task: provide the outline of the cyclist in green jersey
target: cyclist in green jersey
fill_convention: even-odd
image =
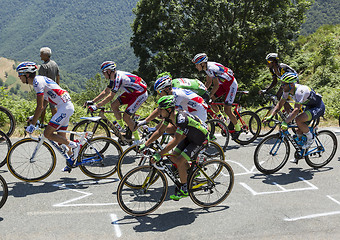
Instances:
[[[177,201],[184,197],[188,197],[187,182],[187,171],[190,166],[188,162],[195,155],[207,138],[208,132],[206,124],[197,117],[183,110],[175,110],[175,99],[174,95],[167,95],[162,97],[158,100],[159,116],[163,119],[163,124],[153,134],[147,141],[145,144],[140,145],[139,150],[142,151],[147,146],[160,137],[165,131],[169,123],[176,127],[177,129],[173,139],[161,151],[154,154],[153,156],[153,160],[158,161],[167,153],[176,146],[177,146],[174,150],[174,157],[171,157],[171,160],[177,167],[181,183],[182,184],[181,189],[177,189],[175,195],[171,195],[170,198]]]
[[[210,99],[210,95],[205,86],[202,82],[197,79],[182,78],[178,78],[172,79],[172,77],[170,73],[168,72],[163,72],[157,76],[157,79],[162,78],[160,77],[168,75],[172,81],[172,86],[176,88],[188,89],[194,92],[198,95],[202,97],[206,103],[208,103]]]

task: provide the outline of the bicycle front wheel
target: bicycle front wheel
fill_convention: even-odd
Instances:
[[[10,172],[17,178],[23,181],[30,182],[34,182],[42,180],[49,176],[53,171],[56,165],[56,156],[54,151],[50,145],[45,142],[39,147],[38,145],[39,141],[29,138],[25,138],[15,143],[11,148],[7,156],[7,165]]]
[[[257,169],[261,172],[265,174],[271,174],[276,172],[284,166],[288,159],[290,151],[290,147],[288,142],[286,138],[282,138],[280,134],[274,134],[266,137],[259,143],[255,150],[254,155],[254,163]]]
[[[222,147],[223,151],[226,151],[229,141],[229,132],[228,128],[225,124],[225,123],[218,119],[210,119],[205,123],[208,125],[209,133],[209,139],[216,142]]]
[[[236,142],[242,145],[246,145],[253,142],[259,135],[261,130],[261,121],[259,117],[253,112],[250,111],[240,112],[241,119],[240,117],[239,122],[241,125],[241,132],[239,136],[235,141]]]
[[[0,130],[0,167],[1,167],[6,164],[6,158],[7,154],[10,149],[12,145],[10,140],[6,134]]]
[[[81,149],[77,161],[81,163],[79,167],[84,174],[90,177],[95,178],[104,178],[108,177],[112,175],[116,172],[117,168],[116,167],[118,160],[122,154],[122,149],[118,143],[111,138],[103,137],[99,137],[90,139]]]
[[[119,184],[117,191],[117,197],[119,205],[125,212],[131,215],[136,216],[143,216],[148,214],[154,211],[163,203],[165,199],[167,194],[168,184],[166,177],[164,173],[151,166],[144,165],[139,167],[135,168],[127,173],[123,178]],[[133,186],[129,185],[133,182]]]
[[[9,138],[13,133],[15,129],[16,123],[15,119],[13,115],[7,108],[0,106],[0,129],[2,129]]]
[[[305,157],[306,163],[310,166],[314,168],[320,168],[328,164],[333,158],[337,150],[337,139],[334,133],[328,130],[322,130],[318,132],[317,133],[314,142],[308,150],[309,154]]]
[[[4,178],[0,175],[0,209],[2,208],[6,201],[8,197],[8,187],[6,182]]]
[[[193,172],[189,177],[188,186],[189,195],[193,202],[198,205],[202,207],[212,207],[217,205],[224,201],[228,197],[232,190],[234,183],[234,174],[232,169],[230,165],[224,161],[216,160],[212,160],[199,165]],[[218,169],[218,172],[215,171]],[[199,181],[196,179],[199,178]]]

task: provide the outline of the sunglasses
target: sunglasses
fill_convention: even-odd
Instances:
[[[159,95],[162,91],[163,90],[157,90],[157,92]]]
[[[289,85],[291,83],[282,82],[281,85],[282,86]]]
[[[269,64],[273,62],[274,61],[271,61],[267,60],[268,65]]]
[[[18,76],[22,76],[26,74],[24,73],[23,73],[19,72],[18,75]]]

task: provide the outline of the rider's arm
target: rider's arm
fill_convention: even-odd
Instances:
[[[92,100],[95,104],[97,102],[106,96],[111,92],[111,88],[107,87],[105,88],[107,89],[105,89],[96,97]]]
[[[272,81],[270,85],[265,89],[267,91],[271,89],[276,86],[276,85],[278,81],[277,80],[277,76],[275,75],[273,75]]]
[[[111,91],[109,95],[96,105],[98,106],[96,107],[100,107],[103,106],[111,101],[114,97],[116,93]]]
[[[299,113],[300,109],[302,105],[300,104],[295,103],[294,108],[293,110],[287,118],[285,122],[288,123],[292,121]]]
[[[157,108],[144,120],[148,123],[154,119],[159,115],[159,109]]]
[[[207,75],[206,77],[206,81],[205,86],[208,90],[211,85],[212,83],[212,78]]]
[[[150,144],[156,140],[165,132],[168,125],[168,123],[163,121],[160,126],[151,136],[145,143],[145,145],[146,147],[150,145]]]
[[[164,149],[159,152],[160,155],[162,156],[167,153],[180,143],[182,140],[186,138],[187,137],[183,134],[179,134],[181,133],[176,132],[173,139],[166,145]]]
[[[36,124],[38,120],[41,115],[41,114],[47,105],[48,102],[47,101],[44,105],[44,96],[43,94],[41,95],[37,95],[37,104],[34,115],[30,123],[34,125]]]
[[[213,78],[213,87],[210,93],[210,98],[214,97],[214,95],[217,91],[219,87],[219,82],[218,78]]]
[[[286,101],[286,99],[282,98],[277,104],[274,109],[272,113],[272,116],[275,116],[277,113],[282,107]]]

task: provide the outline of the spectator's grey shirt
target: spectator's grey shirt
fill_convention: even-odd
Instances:
[[[59,68],[56,62],[52,60],[48,60],[50,61],[47,61],[42,64],[41,65],[39,69],[38,75],[46,76],[51,79],[55,81],[56,81],[56,78],[59,74]]]

